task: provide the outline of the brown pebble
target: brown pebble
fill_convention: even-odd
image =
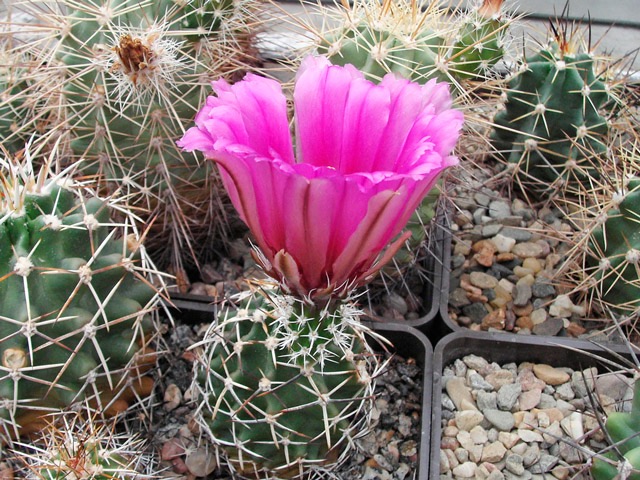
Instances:
[[[488,267],[492,266],[494,261],[494,256],[496,252],[496,247],[491,241],[487,240],[481,240],[472,245],[472,250],[477,253],[472,257],[479,264],[483,266]]]
[[[573,337],[577,337],[585,333],[587,329],[578,324],[574,322],[570,322],[566,329],[567,334]]]
[[[509,262],[515,259],[515,255],[514,254],[509,252],[504,252],[506,253],[499,253],[496,257],[496,261],[499,263],[504,263]]]
[[[505,324],[505,328],[503,328],[507,331],[513,331],[514,327],[515,327],[516,317],[515,313],[510,309],[507,309],[506,311]]]
[[[533,311],[533,306],[530,302],[525,305],[520,307],[518,306],[514,306],[513,309],[514,314],[519,317],[524,316],[530,316],[530,315]]]
[[[212,448],[200,447],[187,453],[185,464],[191,473],[198,477],[205,477],[214,471],[217,467],[216,455]]]
[[[479,288],[474,286],[470,283],[469,276],[468,274],[463,274],[460,279],[460,287],[466,291],[467,293],[467,297],[470,293],[477,296],[483,295],[482,294],[482,290]]]
[[[480,294],[475,294],[471,292],[467,293],[467,298],[473,303],[487,303],[489,298],[484,295]]]
[[[373,457],[368,459],[365,462],[365,466],[368,467],[376,469],[382,469],[382,468],[378,462]]]
[[[164,394],[164,404],[163,406],[166,411],[170,411],[174,410],[181,404],[183,396],[181,390],[176,384],[172,383],[166,387]]]
[[[161,449],[161,459],[164,461],[171,460],[184,454],[185,452],[184,446],[183,446],[181,441],[175,438],[174,438],[164,443]]]
[[[458,448],[460,447],[460,445],[456,438],[449,437],[442,437],[441,442],[441,449],[446,450],[446,449],[454,451]]]
[[[486,315],[482,320],[481,326],[483,330],[487,330],[493,328],[502,330],[505,326],[505,320],[506,316],[505,309],[501,308],[493,311]]]
[[[527,329],[532,330],[534,326],[533,322],[531,320],[530,316],[526,315],[518,317],[515,323],[516,326],[521,329]]]

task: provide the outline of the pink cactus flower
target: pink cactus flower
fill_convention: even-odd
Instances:
[[[199,150],[219,165],[224,184],[234,205],[252,232],[260,254],[256,256],[266,272],[278,280],[292,293],[311,300],[343,295],[368,281],[395,253],[408,236],[402,235],[381,255],[382,249],[399,234],[423,198],[433,186],[442,170],[459,162],[451,153],[463,122],[462,113],[452,110],[448,84],[431,81],[423,86],[388,74],[378,85],[368,81],[352,66],[333,66],[325,57],[307,57],[298,72],[294,93],[296,155],[293,150],[285,98],[277,81],[250,74],[233,86],[220,79],[212,84],[217,96],[210,96],[195,119],[196,126],[188,130],[178,144],[187,151]]]

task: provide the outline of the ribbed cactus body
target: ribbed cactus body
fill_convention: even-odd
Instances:
[[[589,266],[597,271],[596,276],[596,287],[600,293],[600,298],[618,313],[628,313],[637,312],[640,307],[640,178],[634,176],[627,184],[620,201],[618,207],[607,212],[603,222],[592,231],[591,238],[591,250],[595,255],[588,257]]]
[[[499,18],[499,4],[494,16],[486,18],[480,13],[481,9],[462,14],[452,16],[432,2],[423,13],[418,3],[407,0],[363,0],[354,3],[353,7],[345,12],[344,17],[337,28],[323,33],[318,46],[319,52],[328,56],[334,64],[353,64],[371,80],[380,80],[385,74],[392,72],[422,84],[433,78],[443,81],[450,81],[456,85],[460,80],[468,78],[484,78],[489,70],[503,55],[502,47],[505,25]]]
[[[109,192],[120,191],[152,227],[148,248],[161,267],[171,267],[178,273],[213,256],[211,243],[219,241],[220,248],[229,232],[227,202],[212,165],[180,150],[174,143],[184,132],[182,127],[192,121],[198,107],[210,90],[210,81],[224,75],[232,76],[246,70],[251,42],[251,6],[257,0],[229,1],[175,1],[103,0],[81,4],[61,0],[49,10],[40,10],[35,4],[23,7],[36,17],[52,41],[36,43],[31,48],[39,66],[29,70],[30,88],[14,96],[14,100],[38,99],[39,104],[18,122],[19,133],[29,135],[38,130],[37,119],[45,119],[44,135],[53,140],[61,136],[69,164],[83,158],[78,174],[95,176]]]
[[[366,420],[372,393],[372,369],[375,365],[375,358],[364,341],[362,331],[356,320],[358,313],[352,305],[344,305],[335,312],[307,310],[299,301],[271,290],[266,298],[254,292],[241,309],[227,314],[221,322],[208,331],[203,342],[201,359],[196,368],[195,388],[200,391],[203,401],[199,409],[199,421],[216,445],[220,446],[233,468],[243,475],[273,475],[277,478],[293,478],[309,467],[335,462],[350,445],[347,439],[366,430]]]
[[[158,293],[149,282],[147,272],[152,272],[129,220],[116,224],[110,219],[114,206],[97,198],[83,199],[78,186],[73,189],[60,178],[40,176],[41,181],[29,174],[23,165],[7,163],[2,166],[2,199],[0,203],[0,378],[1,418],[29,430],[28,421],[34,417],[33,412],[66,407],[73,402],[101,395],[93,400],[102,407],[119,409],[127,406],[113,404],[131,393],[130,387],[148,391],[150,379],[142,380],[141,374],[153,364],[153,356],[145,357],[148,338],[155,333],[151,315],[158,301]]]
[[[404,35],[400,32],[377,30],[362,19],[363,24],[355,27],[351,30],[346,30],[334,38],[329,37],[338,48],[326,44],[319,46],[319,53],[328,55],[332,63],[340,65],[352,64],[364,73],[371,80],[379,80],[388,73],[392,72],[409,79],[424,83],[427,79],[434,78],[446,80],[448,75],[443,71],[444,65],[440,56],[440,49],[444,49],[445,39],[433,31],[425,29],[414,38],[408,34]]]
[[[604,427],[612,445],[615,445],[615,452],[609,451],[603,455],[611,461],[609,462],[601,458],[595,458],[592,465],[591,474],[594,480],[611,480],[622,477],[631,480],[640,480],[640,381],[635,379],[634,396],[631,411],[627,412],[613,412],[608,415]],[[622,462],[626,463],[625,467],[617,464]],[[622,476],[620,472],[626,472],[626,475]],[[623,457],[621,459],[618,453]]]
[[[525,60],[508,84],[505,108],[495,116],[494,121],[496,127],[492,135],[493,144],[515,167],[515,173],[519,182],[534,193],[547,190],[552,186],[561,187],[570,193],[580,191],[580,185],[589,185],[589,179],[599,179],[600,158],[606,151],[606,139],[609,129],[607,121],[601,109],[610,99],[606,86],[595,71],[593,54],[587,53],[565,53],[560,45],[553,43],[550,47],[542,49]]]

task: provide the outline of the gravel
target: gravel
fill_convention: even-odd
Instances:
[[[627,379],[620,375],[606,375],[595,378],[596,369],[576,370],[529,362],[501,364],[492,363],[476,355],[468,355],[445,367],[442,376],[442,435],[440,441],[440,480],[469,478],[499,480],[550,479],[588,479],[581,471],[587,456],[584,451],[597,451],[604,446],[605,440],[592,411],[588,395],[593,395],[609,411],[631,394]],[[479,383],[478,376],[485,380]]]
[[[459,169],[455,174],[455,185],[449,189],[448,196],[453,204],[451,217],[452,245],[449,304],[447,321],[456,326],[475,330],[498,331],[549,336],[588,337],[603,339],[602,331],[608,324],[585,317],[589,313],[582,299],[573,292],[559,272],[571,246],[565,241],[571,230],[570,224],[563,222],[563,214],[544,205],[531,207],[504,188],[489,188],[493,178],[493,171],[476,168],[472,173]]]

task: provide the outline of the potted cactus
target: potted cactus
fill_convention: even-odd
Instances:
[[[34,133],[58,147],[61,153],[56,159],[62,166],[73,165],[78,176],[95,178],[104,192],[120,192],[149,228],[147,247],[158,266],[177,275],[180,284],[188,281],[187,273],[224,250],[240,222],[233,220],[229,203],[211,166],[177,148],[174,141],[184,133],[183,126],[191,120],[212,79],[224,76],[229,79],[240,78],[249,68],[258,67],[253,38],[260,28],[255,13],[259,1],[173,1],[103,0],[79,4],[73,1],[59,0],[45,5],[32,1],[11,2],[10,13],[19,12],[38,25],[37,31],[25,32],[16,25],[8,29],[3,47],[10,60],[2,77],[3,89],[0,111],[4,113],[0,135],[5,146],[17,152]]]
[[[317,465],[327,469],[343,457],[354,431],[365,429],[372,382],[379,367],[365,339],[367,330],[360,321],[361,313],[352,296],[355,288],[366,283],[398,249],[408,235],[401,235],[381,257],[380,250],[397,235],[444,168],[457,162],[450,154],[462,122],[462,114],[449,108],[447,85],[433,82],[423,86],[389,75],[379,86],[367,81],[353,66],[334,66],[324,57],[307,57],[298,73],[294,95],[298,158],[294,157],[288,125],[286,101],[277,82],[251,75],[233,86],[221,80],[213,84],[218,96],[208,98],[195,123],[178,144],[189,150],[201,150],[218,164],[228,193],[256,240],[255,259],[277,284],[255,283],[232,310],[226,310],[201,343],[194,377],[202,402],[198,420],[233,469],[243,475],[303,476]],[[382,149],[364,139],[380,139],[392,127],[396,141]],[[409,99],[423,99],[409,110],[392,107]],[[388,118],[366,114],[381,109],[388,111]]]

